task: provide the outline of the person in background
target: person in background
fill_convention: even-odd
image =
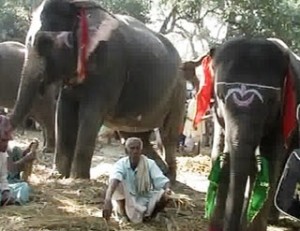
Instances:
[[[168,196],[171,194],[170,184],[169,180],[162,172],[155,162],[142,154],[143,144],[142,140],[136,137],[131,137],[126,140],[125,145],[127,156],[120,159],[114,164],[105,198],[103,210],[103,217],[107,220],[111,217],[113,206],[112,201],[116,202],[115,209],[121,221],[130,221],[134,223],[139,223],[154,217],[159,212],[163,210],[167,204],[169,200]]]

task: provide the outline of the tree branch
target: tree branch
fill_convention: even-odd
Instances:
[[[169,14],[165,19],[159,31],[159,33],[166,34],[173,30],[174,26],[175,26],[177,10],[177,5],[175,5],[172,9]],[[172,22],[171,26],[169,30],[167,29],[168,25],[169,24],[172,19]]]

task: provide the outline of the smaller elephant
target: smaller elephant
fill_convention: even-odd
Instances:
[[[267,231],[268,217],[273,219],[272,209],[275,191],[282,166],[289,151],[299,147],[296,116],[296,106],[300,104],[299,86],[300,82],[300,59],[279,39],[259,39],[239,38],[228,41],[216,48],[215,52],[211,53],[199,60],[210,60],[201,67],[211,72],[204,78],[211,78],[211,90],[210,94],[214,99],[213,109],[214,113],[214,137],[212,153],[213,169],[209,179],[214,182],[209,186],[207,199],[206,214],[209,219],[209,231]],[[248,178],[249,186],[248,197],[244,197]]]
[[[20,82],[21,78],[21,74],[25,56],[25,46],[18,42],[9,41],[0,43],[0,106],[7,108],[12,109],[14,105],[17,98],[18,93],[18,89]],[[54,152],[55,142],[55,110],[56,98],[55,87],[54,85],[45,91],[43,96],[39,95],[36,98],[33,103],[33,106],[28,115],[30,117],[37,121],[41,125],[43,129],[44,139],[44,151],[50,152]]]

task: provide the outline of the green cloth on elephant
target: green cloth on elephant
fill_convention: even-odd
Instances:
[[[251,195],[250,200],[247,211],[247,218],[248,222],[252,222],[255,217],[260,210],[263,206],[267,198],[269,189],[269,168],[268,161],[263,157],[261,157],[261,171],[257,173],[257,175]],[[205,210],[205,218],[211,218],[216,204],[216,199],[218,187],[218,184],[220,180],[221,164],[221,159],[222,153],[217,159],[213,165],[210,173],[208,178],[210,181],[206,197]]]
[[[247,211],[247,218],[248,222],[252,222],[255,217],[260,210],[263,206],[268,196],[269,188],[269,164],[266,158],[262,157],[261,158],[261,170],[262,171],[258,172],[251,196]]]
[[[220,175],[221,167],[221,155],[220,155],[215,162],[212,167],[212,169],[208,177],[208,178],[210,182],[206,196],[205,214],[205,218],[210,218],[213,212],[214,206],[215,208],[216,198],[217,192]]]
[[[20,172],[14,172],[8,171],[8,177],[7,177],[9,185],[10,190],[14,197],[16,202],[21,205],[25,204],[25,203],[29,202],[29,197],[31,189],[27,182],[22,181],[20,176]],[[20,160],[23,156],[23,151],[20,147],[16,146],[12,146],[10,144],[7,150],[8,158],[9,158],[14,162]]]

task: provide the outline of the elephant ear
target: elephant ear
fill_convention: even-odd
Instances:
[[[283,90],[283,129],[283,134],[285,141],[285,145],[288,146],[288,142],[291,135],[296,128],[297,124],[297,118],[296,120],[297,110],[297,98],[296,88],[299,84],[300,76],[300,58],[290,50],[288,46],[281,40],[276,38],[268,38],[268,40],[276,44],[286,55],[289,62],[289,66],[285,78]],[[298,123],[300,122],[298,119]]]
[[[117,18],[113,15],[108,12],[95,3],[90,1],[80,0],[74,0],[70,3],[76,8],[79,15],[79,21],[77,33],[78,48],[78,52],[77,73],[78,74],[77,83],[82,83],[86,77],[87,73],[85,72],[87,71],[86,67],[89,57],[97,47],[101,41],[109,41],[110,38],[114,30],[118,28],[119,22]]]
[[[285,110],[286,113],[285,116],[290,116],[287,118],[283,118],[287,121],[291,121],[289,122],[288,122],[285,129],[284,130],[287,137],[288,138],[289,138],[292,132],[296,129],[297,123],[298,121],[298,126],[300,126],[300,121],[298,117],[299,115],[299,109],[300,105],[298,100],[296,99],[299,99],[299,94],[296,90],[300,83],[300,58],[294,53],[293,53],[290,49],[288,53],[289,55],[289,67],[288,74],[286,79],[285,90],[286,94],[286,99],[284,103],[286,109]]]

